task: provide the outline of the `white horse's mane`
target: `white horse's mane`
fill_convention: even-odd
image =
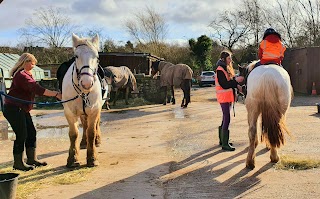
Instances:
[[[255,60],[253,61],[250,63],[249,63],[247,67],[248,71],[248,72],[252,71],[257,62],[259,62],[259,60]]]

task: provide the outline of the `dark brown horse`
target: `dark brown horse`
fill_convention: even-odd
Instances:
[[[166,105],[167,101],[167,89],[168,85],[171,89],[172,99],[172,104],[175,104],[174,89],[175,86],[179,87],[183,90],[184,96],[181,105],[181,107],[186,108],[190,102],[191,81],[193,72],[192,70],[188,65],[184,64],[179,64],[175,65],[171,63],[163,61],[156,61],[152,63],[152,70],[151,72],[152,76],[156,76],[155,75],[159,70],[160,74],[160,84],[161,88],[165,93],[165,97],[162,105]]]

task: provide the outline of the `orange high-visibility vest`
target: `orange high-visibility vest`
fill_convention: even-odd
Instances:
[[[286,49],[286,48],[281,41],[277,42],[278,43],[273,43],[266,40],[264,40],[260,43],[260,47],[262,50],[261,60],[263,60],[263,62],[272,61],[280,62],[282,57],[284,57],[284,53]],[[278,64],[280,64],[279,62]]]
[[[216,87],[215,85],[216,91],[217,102],[218,101],[220,103],[234,102],[234,97],[233,90],[232,88],[226,89],[224,89],[220,86],[218,78],[217,73],[218,70],[222,71],[225,75],[228,81],[230,81],[230,78],[227,72],[220,66],[219,65],[216,71],[215,80]]]

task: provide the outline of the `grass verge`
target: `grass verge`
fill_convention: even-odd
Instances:
[[[75,169],[71,170],[63,166],[64,167],[53,168],[49,165],[44,167],[39,167],[34,170],[25,172],[12,169],[12,163],[9,164],[3,165],[0,166],[0,173],[18,173],[19,175],[18,179],[17,194],[16,199],[26,199],[30,195],[39,190],[53,185],[60,185],[73,184],[81,182],[87,180],[89,175],[95,168],[82,167]]]
[[[285,156],[281,156],[280,160],[275,166],[276,169],[289,170],[306,170],[310,169],[319,168],[320,166],[320,160],[316,159],[306,158],[299,157]]]

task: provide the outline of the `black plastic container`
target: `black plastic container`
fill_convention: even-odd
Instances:
[[[0,175],[0,198],[3,199],[15,199],[16,197],[16,191],[18,182],[18,178],[19,174],[15,173],[3,173],[1,174]]]

